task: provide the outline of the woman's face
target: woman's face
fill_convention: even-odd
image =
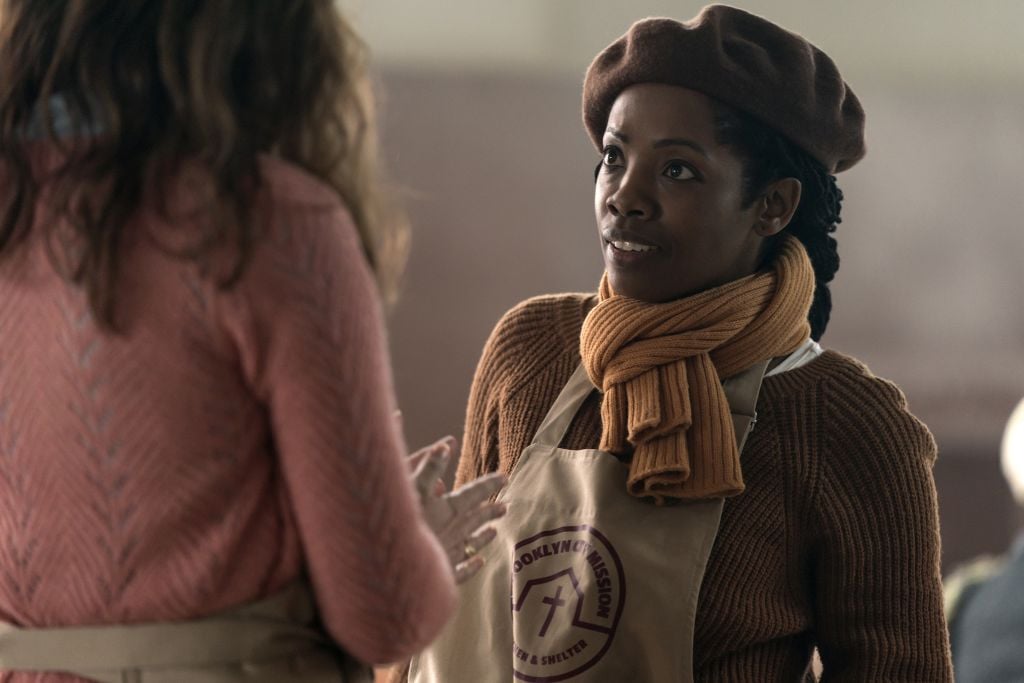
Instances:
[[[773,234],[771,220],[765,221],[766,202],[758,200],[743,208],[742,161],[730,148],[717,144],[712,102],[703,94],[680,87],[658,84],[640,84],[625,89],[614,102],[603,138],[603,157],[595,187],[595,210],[608,278],[615,293],[649,302],[663,302],[681,298],[751,274],[759,267],[766,235]]]

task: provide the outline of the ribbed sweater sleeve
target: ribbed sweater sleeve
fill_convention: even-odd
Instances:
[[[455,485],[459,486],[473,479],[498,469],[499,449],[499,418],[502,375],[501,369],[505,354],[502,349],[505,344],[509,330],[507,314],[493,330],[486,343],[475,371],[468,400],[461,453],[456,473]]]
[[[226,324],[238,345],[245,375],[268,412],[279,465],[323,621],[331,636],[353,655],[368,663],[384,663],[410,656],[431,642],[453,610],[456,597],[452,572],[436,540],[423,521],[403,456],[407,452],[393,417],[395,402],[377,293],[349,213],[324,190],[292,206],[278,200],[260,209],[268,224],[266,239],[259,245],[238,286],[224,295]]]
[[[904,395],[893,385],[850,363],[825,386],[823,417],[828,427],[812,502],[817,517],[813,559],[816,629],[826,682],[887,682],[953,681],[943,614],[939,560],[940,543],[935,490],[931,470],[937,450],[929,431],[908,412]]]
[[[456,477],[457,486],[486,473],[498,471],[510,474],[522,450],[532,441],[533,432],[539,424],[532,424],[532,417],[543,416],[562,387],[557,382],[538,395],[533,384],[539,375],[553,371],[567,379],[579,362],[579,330],[586,315],[597,302],[596,296],[584,294],[538,296],[519,303],[502,316],[487,340],[475,373],[468,402],[462,453]],[[537,415],[524,415],[518,410],[509,408],[509,401],[525,401]]]

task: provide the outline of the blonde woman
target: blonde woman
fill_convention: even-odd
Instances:
[[[455,582],[480,568],[466,557],[491,538],[477,529],[502,510],[485,502],[501,483],[492,477],[445,496],[433,486],[452,444],[442,440],[417,458],[418,502],[398,428],[375,277],[389,289],[396,264],[402,222],[378,187],[361,45],[331,0],[84,0],[48,2],[4,0],[0,14],[0,539],[0,681],[356,681],[370,676],[367,665],[405,658],[431,641],[455,607]]]

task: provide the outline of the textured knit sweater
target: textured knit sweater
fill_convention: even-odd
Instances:
[[[125,334],[109,335],[96,325],[82,292],[56,275],[37,236],[0,266],[0,621],[32,627],[180,620],[206,615],[270,595],[305,573],[311,578],[324,624],[333,638],[363,662],[387,662],[411,655],[433,639],[455,606],[453,573],[437,541],[423,522],[404,458],[405,446],[392,418],[395,405],[377,294],[352,221],[334,192],[294,166],[266,157],[260,161],[264,182],[253,211],[266,230],[240,282],[226,292],[192,265],[160,249],[190,229],[186,223],[168,223],[145,208],[129,230],[118,305]],[[172,215],[190,215],[188,188],[167,188]],[[2,682],[38,680],[40,676],[0,674]],[[77,679],[45,674],[44,680]]]
[[[937,447],[927,429],[907,411],[906,399],[894,385],[876,377],[855,360],[829,350],[810,364],[764,380],[758,406],[758,422],[741,456],[746,492],[725,500],[723,516],[700,593],[694,643],[696,680],[718,683],[797,681],[807,676],[813,647],[820,649],[826,681],[893,682],[952,681],[941,595],[936,497],[931,471]],[[487,343],[472,386],[458,478],[460,482],[490,471],[510,472],[579,362],[579,332],[595,296],[562,295],[535,298],[517,306],[500,321]],[[561,446],[573,449],[597,448],[601,437],[600,394],[595,390],[577,414]]]

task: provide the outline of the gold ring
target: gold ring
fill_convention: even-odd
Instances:
[[[470,558],[475,555],[477,551],[471,543],[467,541],[464,545],[464,550],[466,558]]]

